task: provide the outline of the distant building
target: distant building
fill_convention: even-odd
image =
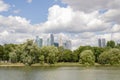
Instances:
[[[50,36],[47,40],[47,46],[53,46],[54,44],[54,35],[52,34],[50,34]]]
[[[72,47],[72,45],[71,40],[67,40],[63,45],[64,48],[67,49],[71,49]]]
[[[35,43],[40,47],[44,46],[43,45],[43,39],[41,38],[38,37],[40,36],[36,36]]]
[[[50,46],[54,45],[54,35],[52,34],[50,34]]]
[[[59,38],[59,46],[63,46],[62,37],[61,35]]]
[[[55,47],[59,47],[59,43],[55,42],[54,45]]]
[[[50,46],[50,39],[48,37],[47,42],[47,46]]]
[[[98,46],[101,47],[101,39],[98,39]]]
[[[105,47],[106,46],[106,42],[105,38],[99,38],[98,41],[98,46],[101,47]]]

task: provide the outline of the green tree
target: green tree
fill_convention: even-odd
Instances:
[[[10,52],[9,55],[9,61],[13,63],[16,63],[17,61],[17,56],[15,52]]]
[[[58,62],[63,62],[63,54],[65,49],[63,48],[65,47],[60,46],[62,47],[58,47],[58,59],[59,57]]]
[[[108,51],[105,51],[99,55],[98,62],[101,64],[109,64],[109,60],[110,62]]]
[[[99,63],[104,64],[109,64],[113,65],[120,64],[120,50],[115,48],[114,48],[112,49],[111,49],[102,53],[99,57]]]
[[[27,54],[28,53],[25,53],[21,54],[21,60],[25,65],[29,65],[29,67],[32,63],[33,65],[33,57],[32,56]]]
[[[107,42],[107,47],[109,47],[114,48],[115,46],[115,42],[112,40]]]
[[[93,47],[93,52],[95,56],[95,62],[98,62],[99,55],[102,53],[104,53],[102,52],[106,49],[105,48],[97,47]]]
[[[79,59],[80,63],[88,65],[94,65],[95,61],[95,57],[92,51],[90,50],[87,50],[83,51],[80,55],[80,61]]]
[[[1,44],[0,47],[0,59],[2,62],[4,53],[4,48]]]
[[[34,44],[32,40],[28,40],[25,44],[24,42],[23,49],[23,53],[21,55],[21,62],[22,62],[27,65],[30,65],[38,61],[39,63],[39,47],[38,49],[37,45]]]
[[[44,55],[41,55],[39,58],[41,64],[45,63],[44,62],[44,57],[45,59]]]
[[[85,50],[90,50],[94,51],[92,47],[90,46],[80,46],[78,49],[74,50],[74,53],[78,55],[78,60],[79,62],[80,56],[79,55],[81,55],[79,54]]]
[[[58,49],[56,47],[52,46],[45,46],[41,48],[41,54],[44,55],[45,59],[45,62],[48,63],[53,64],[58,61]]]
[[[72,58],[71,57],[72,51],[68,49],[65,49],[62,56],[62,61],[67,62],[72,62]]]

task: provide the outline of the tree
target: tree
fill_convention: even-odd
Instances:
[[[90,50],[87,50],[83,51],[80,55],[80,61],[79,59],[80,63],[88,65],[94,65],[95,61],[95,57],[92,51]]]
[[[67,62],[72,62],[72,58],[71,57],[72,51],[68,49],[65,49],[62,56],[62,61]]]
[[[115,46],[115,42],[112,40],[107,42],[107,47],[109,47],[114,48]]]
[[[111,49],[102,53],[99,57],[99,63],[104,64],[109,64],[113,65],[120,64],[120,50],[115,48],[114,48],[112,49]]]
[[[0,47],[0,59],[2,62],[4,53],[4,48],[1,44]]]
[[[93,52],[95,56],[95,62],[98,62],[98,58],[101,53],[104,53],[102,52],[106,49],[105,48],[97,47],[93,47]]]
[[[28,53],[23,53],[21,56],[21,60],[25,65],[29,65],[30,66],[33,62],[33,57],[32,56],[27,54]]]
[[[90,50],[94,51],[92,47],[90,46],[80,46],[79,48],[74,51],[74,54],[75,52],[78,56],[78,59],[81,57],[79,56],[81,52],[83,52],[85,50]]]
[[[41,54],[44,55],[45,59],[45,62],[48,63],[53,64],[58,61],[58,49],[56,47],[52,46],[45,46],[41,48]]]
[[[63,48],[65,47],[60,46],[62,47],[58,47],[58,59],[59,57],[58,62],[63,62],[63,54],[65,49]]]
[[[41,64],[45,63],[44,62],[44,57],[45,59],[44,55],[41,55],[39,58]]]
[[[99,55],[98,62],[101,64],[109,64],[109,60],[110,62],[108,51],[105,51]]]
[[[39,50],[37,46],[37,45],[34,44],[32,40],[28,40],[25,44],[24,42],[23,49],[23,53],[21,55],[21,62],[22,62],[27,65],[30,65],[36,62],[36,60],[39,61],[39,55],[38,57],[39,53]]]
[[[9,61],[13,63],[16,63],[17,61],[17,56],[15,52],[10,52],[9,55]]]

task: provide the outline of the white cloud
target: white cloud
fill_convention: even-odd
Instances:
[[[14,10],[13,13],[16,14],[20,13],[20,10]]]
[[[5,37],[3,36],[8,36],[9,35],[8,31],[4,30],[6,31],[1,32],[0,35],[0,36]]]
[[[31,3],[33,1],[31,0],[27,0],[28,3]]]
[[[120,1],[120,0],[111,0],[113,1],[109,0],[62,0],[62,1],[72,7],[73,9],[82,11],[89,12],[102,9],[120,9],[120,3],[119,5]]]
[[[69,6],[65,8],[63,7],[57,6],[59,5],[54,5],[53,7],[49,8],[48,22],[47,20],[45,23],[38,25],[36,26],[42,26],[39,30],[43,31],[44,32],[55,32],[53,33],[66,32],[76,33],[83,32],[89,32],[89,31],[91,32],[102,31],[108,28],[109,25],[110,27],[110,23],[108,23],[103,20],[102,21],[99,13],[100,12],[96,11],[92,12],[88,14],[89,13],[85,13],[81,11],[75,11],[70,7]]]
[[[3,0],[0,0],[0,12],[7,11],[8,11],[8,10],[10,6],[11,5],[6,4]]]
[[[108,22],[114,22],[120,24],[120,9],[109,9],[108,11],[101,16],[102,20],[104,20]]]

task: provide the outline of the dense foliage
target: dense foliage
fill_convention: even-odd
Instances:
[[[81,53],[80,54],[80,58],[79,62],[86,65],[94,65],[95,61],[95,57],[92,51],[90,50],[86,50]]]
[[[104,64],[109,64],[113,65],[120,64],[120,50],[115,48],[111,49],[108,51],[103,52],[99,57],[99,63]]]
[[[107,64],[113,65],[115,64],[119,65],[120,63],[120,45],[115,45],[115,42],[113,41],[109,41],[107,42],[107,46],[103,48],[99,47],[83,46],[81,46],[77,49],[73,51],[66,49],[65,49],[62,47],[49,46],[39,47],[31,40],[27,40],[25,43],[21,44],[8,44],[0,45],[0,60],[1,62],[18,63],[24,63],[26,65],[31,65],[36,63],[45,64],[43,63],[52,64],[59,62],[78,62],[82,64],[94,65],[94,63]]]

